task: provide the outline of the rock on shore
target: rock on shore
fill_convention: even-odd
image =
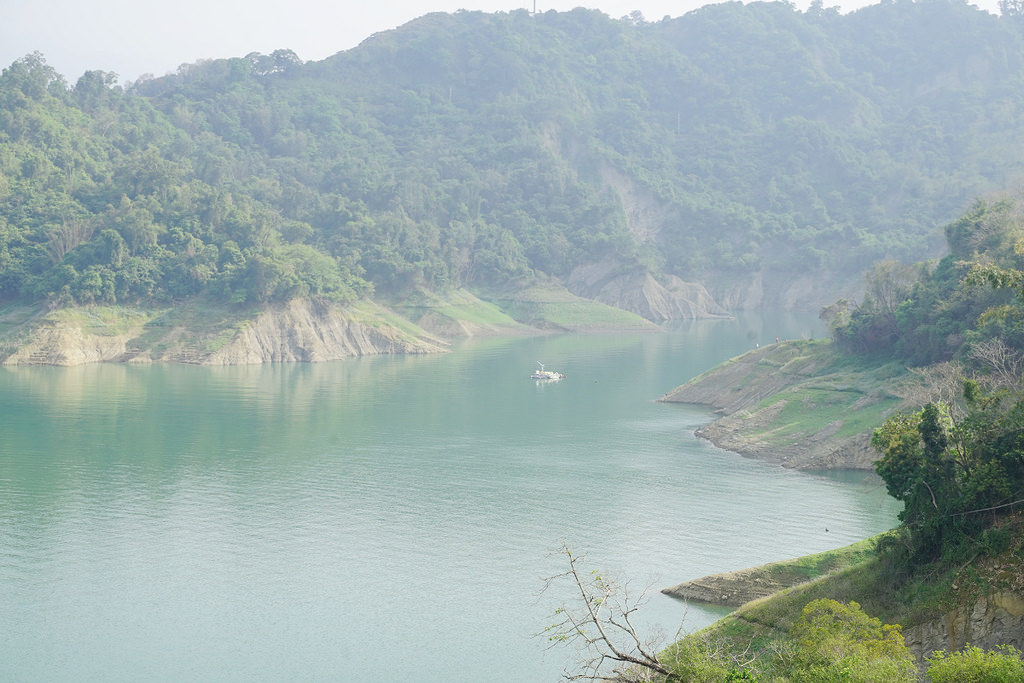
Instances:
[[[764,573],[761,567],[757,567],[738,571],[715,574],[684,582],[660,591],[675,598],[725,606],[737,607],[750,601],[768,596],[798,583],[782,583]]]
[[[437,338],[427,338],[426,333],[413,337],[393,326],[382,324],[368,324],[347,314],[340,308],[303,301],[293,301],[281,307],[267,310],[252,322],[241,326],[237,333],[227,344],[206,356],[201,363],[208,365],[231,365],[276,362],[318,362],[365,355],[426,353],[444,351],[447,344]]]
[[[873,541],[865,540],[837,549],[789,560],[780,561],[742,570],[715,574],[706,576],[663,589],[662,593],[681,599],[737,607],[751,601],[772,595],[780,591],[857,564],[873,554]]]

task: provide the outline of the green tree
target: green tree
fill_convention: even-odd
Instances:
[[[949,553],[962,553],[979,543],[979,536],[990,523],[1024,500],[1024,400],[1003,390],[992,393],[981,392],[975,382],[965,383],[966,415],[955,422],[944,404],[930,403],[916,413],[897,413],[874,432],[871,443],[882,455],[874,467],[886,484],[888,493],[905,504],[900,517],[910,535],[912,560],[927,561]]]
[[[790,634],[796,645],[796,650],[787,668],[788,680],[795,682],[816,683],[820,681],[853,681],[867,683],[913,682],[917,680],[916,662],[905,643],[899,626],[886,624],[864,613],[856,601],[845,604],[829,599],[819,599],[806,604]]]

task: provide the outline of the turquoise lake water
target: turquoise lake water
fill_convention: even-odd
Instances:
[[[588,566],[652,589],[641,627],[666,633],[701,628],[726,611],[678,602],[657,592],[680,581],[838,547],[894,526],[898,507],[875,479],[857,474],[819,475],[789,471],[723,451],[692,435],[711,415],[701,408],[655,402],[665,392],[723,360],[776,338],[821,336],[818,320],[800,315],[689,323],[655,334],[566,335],[469,341],[442,355],[364,358],[337,362],[219,368],[105,365],[0,369],[0,681],[415,681],[419,682],[556,681],[573,654],[536,637],[569,592],[542,591],[543,579],[565,569],[555,552],[563,542],[587,557]],[[527,378],[539,360],[569,376],[560,382],[538,383]]]

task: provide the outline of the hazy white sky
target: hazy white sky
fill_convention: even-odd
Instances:
[[[175,71],[179,65],[204,59],[241,56],[254,51],[266,53],[282,48],[294,50],[302,60],[318,60],[353,47],[374,33],[390,29],[433,11],[453,12],[461,9],[494,12],[533,8],[533,0],[292,0],[182,0],[154,2],[150,0],[3,0],[0,4],[0,69],[32,51],[41,51],[47,62],[73,84],[85,70],[115,71],[123,84],[147,73],[159,76]],[[701,0],[537,0],[537,11],[567,11],[579,6],[596,8],[617,19],[637,9],[649,20],[679,16],[706,3]],[[845,12],[879,0],[824,0],[825,7],[839,5]],[[998,0],[972,0],[974,4],[994,12]],[[810,0],[796,0],[798,8],[805,9]]]

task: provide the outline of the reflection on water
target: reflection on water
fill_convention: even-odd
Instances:
[[[723,610],[678,603],[657,593],[659,588],[712,572],[732,570],[843,545],[893,525],[896,507],[875,480],[852,474],[811,475],[787,471],[724,452],[692,435],[710,416],[700,408],[656,403],[654,399],[723,359],[778,337],[813,336],[816,321],[792,317],[690,323],[666,333],[471,340],[444,355],[370,358],[333,363],[216,368],[102,365],[73,368],[15,368],[0,374],[0,628],[2,680],[338,680],[497,681],[556,680],[567,656],[530,637],[548,623],[559,596],[537,596],[543,578],[563,569],[553,551],[563,542],[588,555],[590,566],[654,586],[644,627],[699,628],[723,614]],[[527,378],[538,360],[569,375],[563,382],[538,384]]]

